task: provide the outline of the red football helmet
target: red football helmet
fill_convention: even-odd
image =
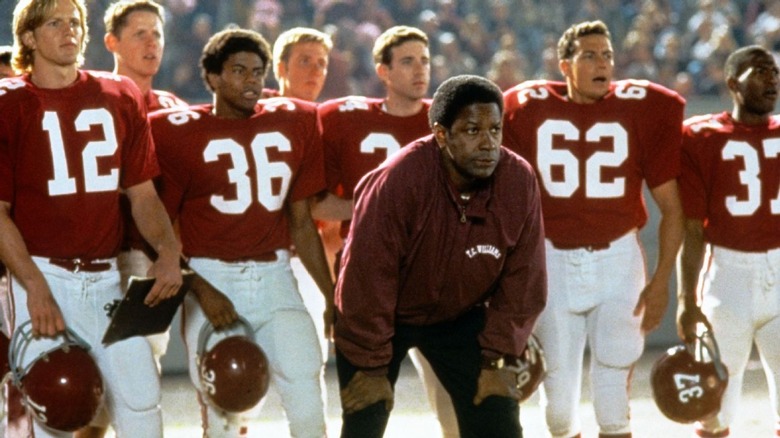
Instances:
[[[267,392],[270,378],[268,361],[262,349],[255,343],[251,327],[245,319],[241,318],[236,322],[243,327],[245,334],[232,336],[222,339],[206,351],[208,340],[216,329],[208,322],[204,325],[199,336],[198,355],[198,367],[200,375],[201,390],[212,405],[227,412],[237,413],[249,410],[257,404]]]
[[[36,418],[39,423],[51,429],[68,432],[73,432],[89,424],[101,405],[104,391],[100,372],[94,360],[88,352],[89,348],[88,344],[71,330],[66,330],[62,344],[41,354],[22,369],[22,357],[33,340],[32,323],[28,321],[16,328],[11,339],[9,354],[9,362],[14,385],[22,392],[22,400],[30,414]]]
[[[520,402],[527,400],[534,393],[545,377],[546,371],[546,364],[542,347],[537,338],[532,334],[529,338],[525,349],[522,354],[514,364],[507,364],[506,369],[515,372],[517,376],[517,388],[523,393]]]
[[[726,367],[721,361],[717,344],[711,331],[707,330],[697,336],[692,342],[670,348],[655,362],[651,371],[651,388],[655,402],[663,414],[672,420],[681,423],[690,423],[705,419],[719,412],[722,397],[728,383],[728,372]]]

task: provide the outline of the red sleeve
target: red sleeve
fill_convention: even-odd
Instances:
[[[406,222],[404,218],[413,215],[405,206],[410,205],[409,199],[411,191],[399,187],[399,181],[393,179],[389,173],[378,170],[368,174],[357,187],[355,196],[356,204],[349,236],[344,250],[335,297],[336,306],[340,315],[336,323],[336,341],[339,349],[354,366],[367,369],[385,367],[392,358],[392,338],[394,334],[396,307],[398,300],[400,263],[402,250],[405,246],[402,238]],[[356,260],[371,260],[371,263],[349,263],[352,258]],[[368,302],[366,296],[376,297]]]
[[[681,201],[686,217],[704,220],[707,216],[707,199],[708,199],[705,179],[699,164],[704,157],[701,157],[698,152],[698,143],[690,128],[686,126],[684,130],[681,159],[681,172],[678,181]]]
[[[678,95],[669,95],[663,88],[659,92],[657,88],[651,87],[647,89],[656,91],[651,94],[652,99],[642,106],[647,109],[645,118],[648,122],[644,124],[648,142],[644,142],[642,162],[645,179],[649,188],[654,188],[679,176],[680,168],[680,154],[682,139],[682,126],[685,101]]]
[[[160,173],[146,111],[144,98],[136,86],[126,86],[130,93],[127,102],[128,110],[123,121],[126,127],[123,147],[122,172],[120,182],[120,187],[127,188],[142,183],[155,177]],[[123,80],[129,82],[129,78]]]
[[[522,204],[528,207],[527,213],[523,220],[522,233],[516,245],[509,253],[495,293],[490,299],[485,327],[479,337],[480,346],[485,349],[519,356],[523,350],[538,317],[545,307],[547,300],[546,260],[543,222],[539,187],[535,175],[528,163],[524,167],[513,173],[524,176],[520,184],[505,184],[506,187],[516,187],[517,192],[527,194]]]
[[[325,189],[325,175],[323,147],[320,126],[313,108],[310,108],[304,113],[303,122],[306,134],[302,135],[303,141],[302,148],[304,152],[298,173],[290,191],[289,198],[291,202],[297,201],[308,198],[316,194]]]

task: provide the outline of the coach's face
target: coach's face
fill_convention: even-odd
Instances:
[[[208,73],[208,80],[214,91],[216,97],[215,101],[216,113],[219,117],[232,118],[247,118],[254,113],[256,104],[261,95],[264,84],[264,63],[258,54],[250,52],[238,52],[230,55],[224,63],[221,74]]]
[[[468,190],[475,181],[492,176],[498,162],[502,137],[502,115],[499,106],[494,103],[476,103],[465,107],[461,110],[449,130],[437,123],[434,127],[434,133],[442,154],[445,167],[452,181],[459,190]]]

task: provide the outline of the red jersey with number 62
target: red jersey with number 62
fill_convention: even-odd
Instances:
[[[63,89],[41,89],[34,85],[28,76],[0,80],[0,199],[12,204],[12,217],[32,255],[61,258],[106,258],[117,254],[122,236],[122,227],[119,208],[120,187],[127,188],[151,179],[159,173],[142,94],[129,79],[105,72],[79,71],[77,81]]]
[[[286,208],[287,203],[305,199],[325,189],[322,148],[314,105],[300,100],[279,97],[259,101],[254,116],[247,119],[227,119],[214,116],[211,105],[195,106],[185,109],[161,110],[149,116],[163,174],[158,187],[160,195],[171,217],[179,219],[183,251],[187,256],[206,257],[231,261],[256,258],[278,249],[286,249],[291,245]]]
[[[680,192],[684,210],[687,217],[704,220],[706,240],[714,244],[741,251],[765,251],[780,247],[780,117],[772,116],[766,124],[756,125],[746,125],[734,121],[728,112],[692,117],[684,122]]]
[[[534,166],[540,183],[546,236],[554,243],[564,246],[584,246],[605,244],[646,223],[647,213],[642,193],[643,179],[651,189],[677,177],[680,165],[681,127],[685,100],[674,92],[648,81],[626,80],[611,83],[610,92],[600,100],[591,104],[577,104],[568,100],[566,84],[560,82],[534,81],[525,82],[505,92],[504,145],[526,158]]]

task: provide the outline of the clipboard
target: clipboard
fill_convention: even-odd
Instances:
[[[143,301],[151,290],[155,280],[154,278],[131,277],[129,283],[127,292],[112,313],[111,321],[102,339],[102,343],[106,346],[133,336],[145,336],[165,332],[169,327],[175,314],[189,289],[192,279],[195,274],[191,271],[182,271],[183,283],[176,295],[161,302],[154,307],[148,307]]]

